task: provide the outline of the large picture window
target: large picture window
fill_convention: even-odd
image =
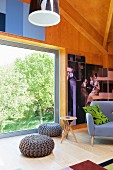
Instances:
[[[9,41],[4,43],[2,42],[0,46],[1,55],[0,60],[0,133],[19,131],[33,129],[37,128],[41,123],[50,122],[59,122],[59,87],[57,84],[59,80],[59,60],[58,51],[32,46],[23,45],[17,44],[19,43],[10,45]],[[57,85],[57,89],[56,88]]]

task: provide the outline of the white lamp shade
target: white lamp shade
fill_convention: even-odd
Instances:
[[[29,15],[28,18],[29,22],[30,22],[35,25],[40,26],[52,26],[58,24],[60,22],[59,7],[58,0],[31,0],[30,7]]]

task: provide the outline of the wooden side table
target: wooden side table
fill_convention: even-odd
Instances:
[[[72,126],[77,118],[78,117],[66,116],[64,117],[59,118],[62,120],[63,120],[64,125],[63,134],[62,132],[61,144],[63,140],[66,136],[66,139],[68,137],[68,133],[71,132],[76,142],[77,142],[77,139],[72,128]],[[68,122],[72,121],[71,122],[71,123]]]

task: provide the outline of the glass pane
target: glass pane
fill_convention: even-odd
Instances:
[[[0,57],[0,129],[1,133],[4,132],[9,132],[19,130],[23,130],[27,129],[36,128],[40,123],[47,122],[54,122],[54,58],[54,54],[50,53],[40,52],[33,50],[26,49],[15,47],[0,45],[1,56]]]

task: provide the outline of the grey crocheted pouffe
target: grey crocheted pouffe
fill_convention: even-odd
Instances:
[[[60,136],[62,132],[62,128],[60,124],[56,123],[46,123],[39,125],[38,129],[38,133],[44,135],[46,135],[52,137]]]
[[[24,156],[31,157],[41,157],[49,155],[53,150],[54,148],[54,143],[53,139],[45,135],[29,135],[31,136],[27,136],[20,141],[20,143],[19,147],[20,151]]]

